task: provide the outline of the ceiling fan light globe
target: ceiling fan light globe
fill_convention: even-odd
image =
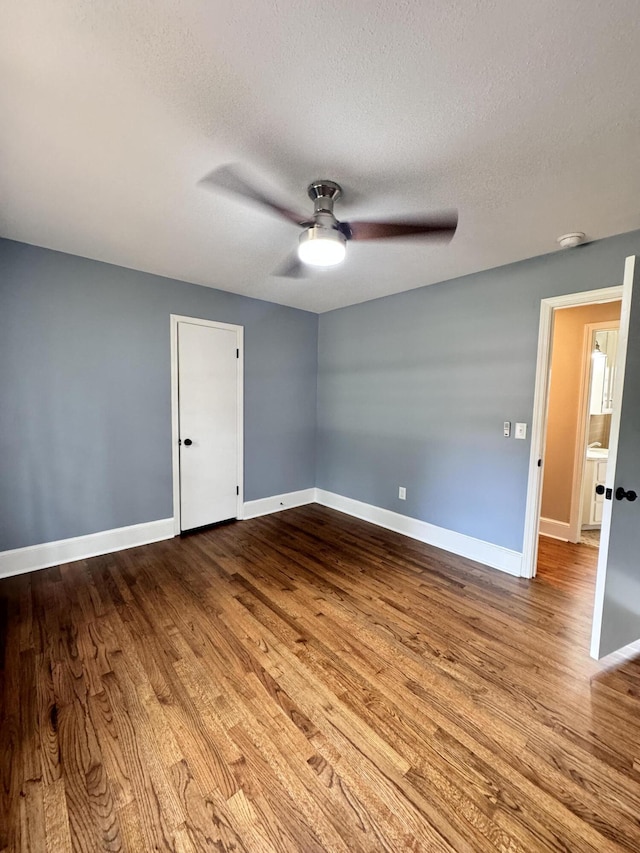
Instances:
[[[346,255],[346,241],[343,235],[335,229],[312,226],[301,233],[298,250],[299,259],[304,263],[312,266],[323,267],[335,266],[343,261]]]

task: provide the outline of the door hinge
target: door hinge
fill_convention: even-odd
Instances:
[[[537,464],[538,467],[542,467],[542,460],[543,459],[539,458]]]
[[[236,357],[238,360],[239,356],[239,348],[237,348],[236,351]]]
[[[236,493],[239,497],[239,486],[237,486],[236,489]]]

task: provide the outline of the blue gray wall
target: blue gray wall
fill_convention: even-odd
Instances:
[[[169,314],[176,313],[245,326],[245,501],[314,486],[315,473],[317,342],[317,315],[227,293],[5,240],[0,240],[0,551],[61,539],[172,516]]]
[[[518,551],[522,548],[530,442],[502,437],[503,421],[525,421],[531,426],[540,304],[541,298],[621,284],[625,256],[640,252],[640,231],[580,247],[324,314],[320,316],[319,339],[317,487],[385,508]],[[407,487],[407,501],[397,500],[399,485]]]
[[[625,255],[640,253],[640,233],[634,232],[582,247],[332,312],[318,318],[314,314],[0,239],[0,551],[172,516],[169,315],[176,312],[245,326],[245,500],[316,486],[516,550],[522,547],[529,443],[501,437],[503,420],[531,422],[540,298],[620,284]],[[407,501],[396,498],[399,484],[407,487]]]

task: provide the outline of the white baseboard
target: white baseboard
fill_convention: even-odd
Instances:
[[[243,503],[245,520],[315,502],[467,558],[516,576],[520,576],[522,555],[518,552],[406,516],[320,489],[311,488]],[[8,551],[0,552],[0,577],[6,577],[172,538],[174,534],[174,518],[169,518]]]
[[[569,536],[570,524],[567,522],[562,522],[552,519],[540,517],[539,533],[547,537],[558,539],[564,541],[569,541]]]
[[[300,506],[314,502],[315,498],[316,489],[310,488],[308,489],[272,496],[244,503],[243,519],[249,519],[275,512]]]
[[[522,553],[512,550],[388,510],[345,497],[320,489],[316,489],[316,502],[326,506],[453,553],[476,561],[514,576],[521,576]]]
[[[92,534],[1,552],[0,553],[0,577],[7,577],[70,562],[172,538],[174,534],[174,524],[173,517],[99,532]]]

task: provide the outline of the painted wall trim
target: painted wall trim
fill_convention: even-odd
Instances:
[[[0,553],[0,577],[6,577],[117,551],[168,539],[174,536],[174,518],[168,518],[99,532],[92,534],[6,551]]]
[[[271,513],[308,504],[315,502],[316,494],[316,488],[306,489],[268,497],[244,503],[243,519],[248,519],[257,517]]]
[[[243,503],[245,520],[315,502],[450,552],[479,562],[512,575],[519,576],[521,569],[521,553],[406,516],[320,489],[310,488]],[[24,573],[172,538],[174,534],[174,518],[159,520],[8,551],[0,552],[0,578]]]
[[[316,489],[316,503],[326,506],[453,553],[479,562],[483,564],[515,576],[521,576],[521,554],[515,551],[388,510],[371,505],[320,489]]]
[[[562,522],[552,519],[541,517],[540,520],[539,534],[564,541],[570,541],[569,537],[571,526],[568,522]]]

